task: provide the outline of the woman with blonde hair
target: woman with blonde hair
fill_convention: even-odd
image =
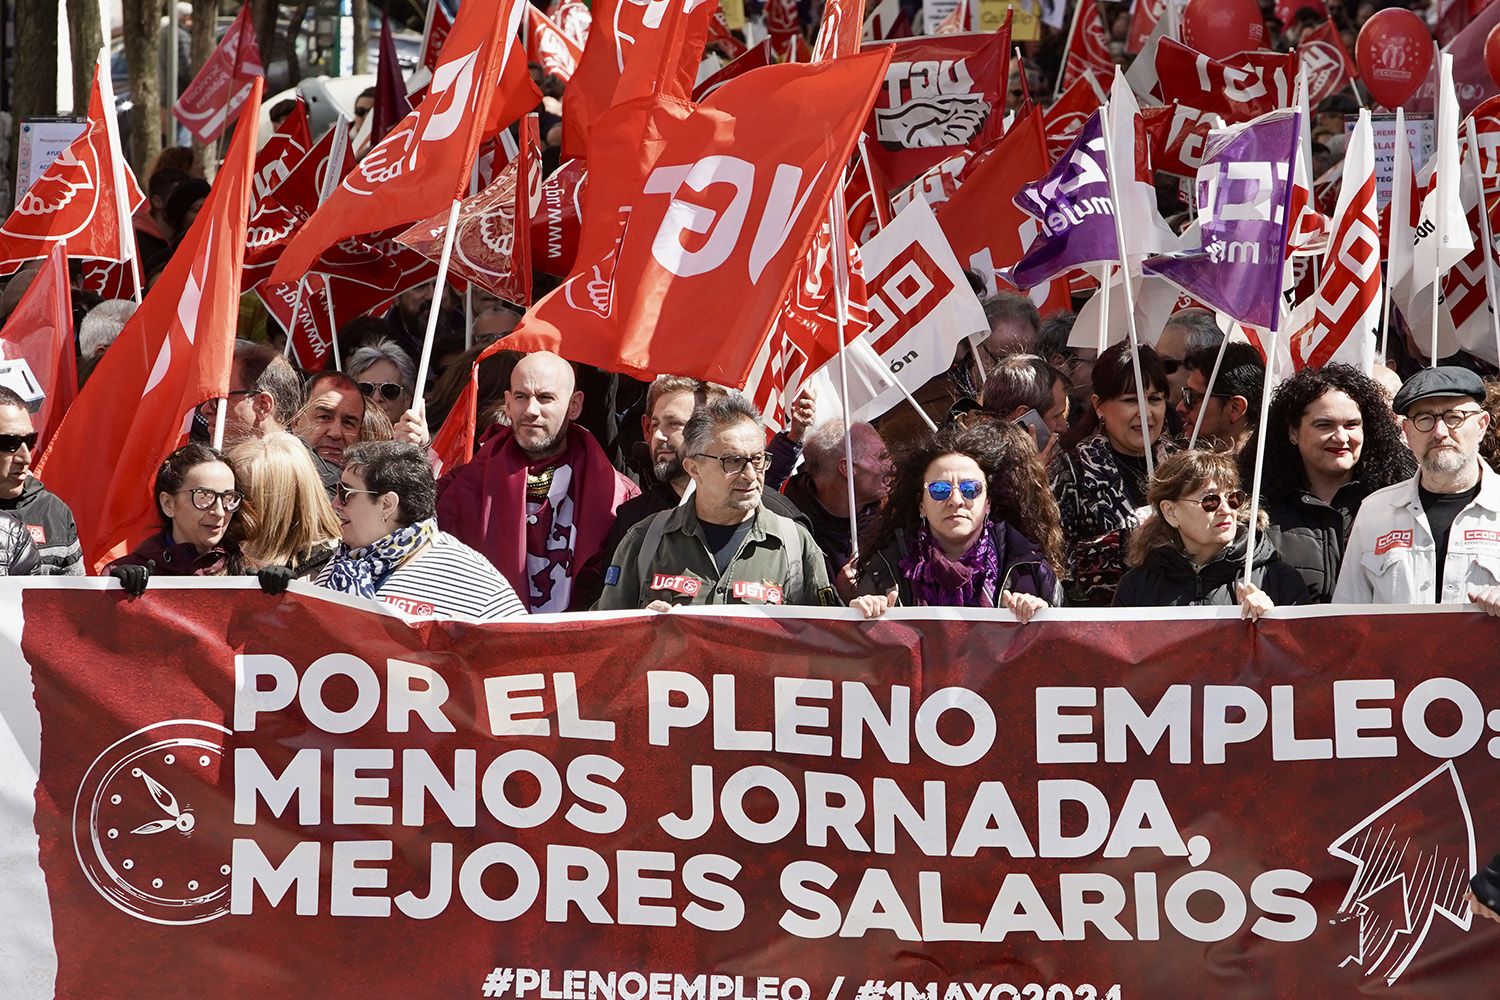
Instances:
[[[1122,607],[1240,605],[1243,617],[1255,620],[1276,605],[1309,603],[1308,590],[1299,572],[1281,559],[1266,532],[1266,513],[1260,514],[1250,583],[1242,581],[1248,539],[1249,501],[1241,487],[1235,459],[1226,453],[1191,449],[1169,457],[1157,467],[1147,495],[1152,512],[1132,538],[1128,560],[1131,568],[1120,581],[1113,604]]]
[[[255,571],[275,570],[280,572],[261,573],[263,586],[274,593],[280,591],[273,585],[283,579],[314,578],[335,552],[340,538],[340,524],[306,446],[291,434],[276,433],[238,443],[228,452],[247,500],[241,548],[248,569]]]

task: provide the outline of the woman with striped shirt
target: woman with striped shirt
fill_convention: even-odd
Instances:
[[[319,575],[316,583],[340,592],[382,600],[407,617],[491,621],[527,613],[506,579],[480,554],[437,527],[435,516],[436,486],[423,450],[405,442],[365,442],[349,448],[332,503],[341,523],[342,545]]]

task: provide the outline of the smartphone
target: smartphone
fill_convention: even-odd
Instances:
[[[1050,430],[1040,413],[1033,408],[1020,415],[1019,422],[1033,430],[1035,437],[1036,448],[1039,454],[1045,449],[1051,435]]]

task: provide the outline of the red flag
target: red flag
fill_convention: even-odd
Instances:
[[[576,71],[583,50],[564,33],[540,10],[528,3],[526,7],[527,17],[528,42],[527,49],[532,60],[540,64],[544,72],[565,84],[569,82]]]
[[[1116,65],[1109,52],[1107,30],[1101,13],[1095,0],[1078,0],[1066,42],[1059,90],[1065,90],[1088,74],[1099,74],[1111,79]],[[1137,12],[1151,5],[1147,0],[1137,0]]]
[[[1069,85],[1058,99],[1043,115],[1049,155],[1053,161],[1061,157],[1089,117],[1103,105],[1103,96],[1092,72],[1086,70]]]
[[[243,283],[246,288],[258,288],[270,275],[282,252],[295,234],[317,209],[331,169],[341,179],[353,160],[348,156],[349,122],[341,118],[295,165],[283,180],[271,192],[254,200],[248,227]]]
[[[251,81],[264,77],[264,70],[251,18],[251,4],[246,3],[203,66],[172,107],[173,116],[199,141],[207,143],[217,139],[229,121],[238,111],[250,92]]]
[[[788,49],[796,38],[800,36],[801,22],[796,0],[766,0],[764,11],[764,24],[771,40],[773,49],[779,52]]]
[[[617,104],[597,126],[590,150],[594,161],[578,269],[529,312],[507,344],[521,350],[552,349],[573,360],[647,377],[670,372],[741,387],[777,316],[829,202],[887,69],[889,49],[818,64],[781,64],[729,82],[701,105],[685,105],[676,93]],[[705,317],[715,317],[713,337],[683,337],[680,331],[701,328]]]
[[[485,347],[476,358],[470,369],[470,377],[439,430],[433,437],[430,447],[435,457],[433,474],[440,476],[468,463],[473,457],[477,416],[478,381],[480,364],[507,347],[500,341],[495,341]]]
[[[864,244],[877,232],[891,222],[894,212],[888,192],[890,186],[868,155],[867,148],[870,141],[867,134],[862,133],[859,139],[859,155],[845,188],[845,200],[850,234],[857,244]]]
[[[582,0],[562,0],[548,13],[558,26],[582,51],[585,47],[591,31],[593,16],[589,6]]]
[[[507,125],[490,122],[492,108],[514,96],[496,93],[495,81],[502,79],[519,46],[512,46],[523,0],[503,0],[498,8],[476,2],[462,7],[422,104],[353,167],[330,196],[286,246],[269,281],[294,282],[308,272],[325,249],[352,235],[383,232],[427,216],[466,193],[475,156],[484,133]]]
[[[583,160],[567,160],[543,184],[538,212],[533,216],[530,236],[534,268],[550,275],[563,278],[572,271],[577,255],[581,229],[582,205],[589,171]]]
[[[1215,60],[1173,39],[1164,37],[1158,40],[1155,65],[1163,101],[1167,104],[1181,104],[1220,115],[1230,124],[1246,122],[1256,117],[1291,105],[1293,88],[1297,72],[1297,54],[1266,51],[1241,52],[1225,60]]]
[[[1019,260],[1038,231],[1036,220],[1015,205],[1014,199],[1024,185],[1040,179],[1051,167],[1039,108],[1017,122],[947,200],[936,207],[936,217],[961,264],[984,279],[987,292],[1016,290],[997,273]],[[1032,289],[1032,299],[1049,312],[1069,308],[1068,285],[1065,274]]]
[[[435,70],[443,45],[453,26],[453,19],[444,6],[442,0],[429,0],[428,12],[425,23],[422,50],[422,64],[429,72]]]
[[[106,354],[70,410],[37,467],[40,477],[72,508],[87,561],[95,569],[151,534],[159,518],[150,488],[157,468],[181,440],[188,415],[199,403],[227,393],[239,310],[240,278],[257,134],[261,79],[253,81],[227,154],[200,212],[160,278]]]
[[[531,302],[530,222],[541,199],[541,151],[537,115],[528,115],[524,120],[518,155],[492,185],[461,203],[449,273],[475,283],[505,300],[525,306]],[[449,213],[444,211],[398,235],[398,241],[434,261],[440,260]]]
[[[80,265],[79,288],[105,299],[123,299],[132,297],[135,289],[135,282],[132,262],[121,262],[97,260],[83,260]]]
[[[910,20],[902,10],[898,0],[877,0],[873,7],[869,10],[862,31],[862,37],[868,41],[891,41],[912,36]]]
[[[827,0],[824,7],[822,20],[810,60],[821,62],[834,58],[855,54],[860,49],[865,6],[863,0]]]
[[[118,261],[133,258],[135,247],[130,217],[121,218],[118,178],[123,178],[125,199],[131,214],[146,201],[119,149],[118,138],[112,138],[114,111],[112,95],[107,101],[109,63],[102,63],[103,72],[96,66],[86,129],[55,159],[18,200],[15,210],[0,227],[0,273],[9,273],[24,261],[46,258],[55,244],[66,241],[71,256]]]
[[[314,272],[299,283],[258,289],[257,293],[269,314],[285,330],[297,367],[306,372],[317,372],[325,369],[332,357],[332,346],[337,327],[326,276]]]
[[[563,157],[586,159],[590,132],[597,119],[614,103],[616,90],[628,59],[639,57],[652,67],[660,63],[660,54],[676,45],[676,40],[668,37],[671,30],[690,32],[694,37],[704,37],[714,4],[700,3],[684,18],[670,16],[684,0],[656,3],[636,3],[631,0],[597,0],[592,30],[563,103]],[[695,82],[702,44],[683,52],[673,71],[674,78],[683,93],[690,93]]]
[[[749,51],[749,47],[733,35],[728,25],[721,6],[715,6],[709,22],[708,44],[717,47],[726,59],[733,61],[739,58]]]
[[[374,104],[372,112],[370,145],[374,146],[412,111],[390,26],[388,14],[383,13],[379,49],[379,62],[377,68]]]
[[[874,157],[893,184],[904,185],[935,164],[954,155],[958,150],[984,140],[989,119],[1003,117],[1008,68],[1008,28],[991,34],[912,37],[896,43],[886,84],[881,91],[867,129],[875,140]]]
[[[1300,67],[1307,75],[1309,105],[1315,107],[1324,99],[1344,89],[1356,75],[1355,65],[1344,46],[1341,36],[1330,21],[1325,21],[1302,35],[1296,49]]]
[[[276,129],[257,154],[255,166],[253,199],[260,199],[272,192],[282,183],[312,146],[305,99],[297,96],[293,111]]]
[[[0,348],[6,358],[25,360],[45,397],[34,421],[39,434],[39,447],[45,448],[77,393],[77,378],[68,269],[65,246],[58,242],[0,331]]]
[[[725,83],[752,70],[773,64],[771,48],[771,41],[769,37],[760,40],[755,46],[748,49],[740,56],[731,61],[696,85],[693,94],[694,101],[700,102]]]
[[[1137,0],[1134,6],[1132,18],[1126,39],[1125,52],[1129,54],[1141,53],[1148,39],[1154,31],[1158,22],[1165,12],[1165,6],[1168,0]]]

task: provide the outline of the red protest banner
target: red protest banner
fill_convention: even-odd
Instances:
[[[1466,916],[1463,881],[1494,849],[1493,650],[1500,624],[1466,610],[1338,616],[1321,609],[1249,623],[1205,610],[1131,617],[1050,611],[1023,628],[990,611],[941,617],[914,610],[869,625],[837,612],[591,616],[558,623],[414,626],[300,586],[278,600],[250,588],[158,585],[137,601],[82,583],[0,591],[13,687],[0,754],[8,849],[0,991],[9,998],[131,996],[182,998],[291,996],[383,998],[440,996],[809,1000],[926,997],[1200,997],[1485,996],[1499,966],[1496,928]]]

